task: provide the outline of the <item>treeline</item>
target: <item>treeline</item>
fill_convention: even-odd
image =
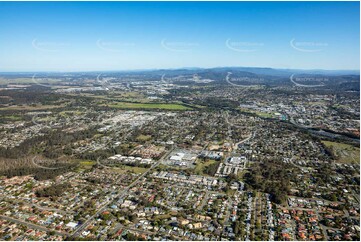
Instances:
[[[135,143],[132,143],[131,138],[128,138],[127,143],[125,144],[121,144],[118,146],[114,147],[110,147],[106,149],[91,151],[84,152],[80,154],[76,154],[77,158],[87,160],[92,160],[96,161],[98,159],[105,159],[116,154],[121,154],[127,156],[129,156],[132,150],[135,146]]]
[[[72,149],[71,144],[72,144],[79,140],[83,140],[88,139],[92,137],[96,134],[98,133],[96,128],[94,127],[92,128],[72,133],[67,133],[60,130],[58,130],[52,133],[46,137],[44,143],[44,147],[46,147],[43,152],[44,156],[52,159],[57,158],[62,155],[71,155],[72,151]]]
[[[290,173],[285,164],[281,162],[277,161],[266,161],[266,162],[254,164],[249,172],[245,174],[244,178],[247,185],[248,185],[254,189],[259,190],[263,192],[269,193],[273,202],[280,204],[285,202],[287,198],[287,195],[290,191]]]
[[[0,147],[0,157],[6,158],[15,159],[19,158],[24,157],[29,154],[29,152],[34,145],[34,144],[42,142],[44,140],[44,136],[39,136],[35,137],[27,139],[20,144],[20,145],[15,147],[9,148]]]
[[[53,165],[52,166],[52,167],[48,169],[41,167],[22,167],[11,169],[4,170],[0,171],[0,176],[5,176],[9,178],[16,176],[34,175],[35,180],[42,180],[53,179],[58,176],[65,173],[70,171],[77,167],[77,163],[58,163]]]
[[[37,85],[33,85],[33,86],[28,88],[25,90],[4,90],[0,92],[0,96],[8,96],[12,98],[10,99],[0,99],[4,101],[0,103],[1,104],[5,104],[10,103],[16,105],[20,105],[36,103],[40,103],[43,105],[47,105],[52,104],[60,99],[65,97],[64,95],[55,93],[50,93],[48,88],[41,86]]]
[[[11,169],[15,169],[21,167],[34,167],[34,163],[32,161],[33,157],[29,156],[28,157],[17,159],[8,159],[0,158],[0,172],[3,171]]]
[[[70,134],[62,131],[63,130],[50,130],[43,136],[38,136],[28,139],[23,142],[18,146],[12,148],[8,148],[0,147],[0,157],[13,159],[27,156],[32,150],[43,151],[41,152],[45,157],[53,159],[65,154],[66,155],[71,155],[71,144],[79,140],[82,140],[90,138],[97,134],[97,129],[96,127],[85,130],[78,131]],[[40,148],[44,146],[46,148]]]
[[[58,197],[62,195],[65,190],[71,186],[70,183],[63,183],[61,184],[55,184],[49,187],[41,188],[43,189],[38,189],[35,193],[37,197]]]
[[[206,98],[203,100],[199,100],[195,101],[195,104],[208,107],[217,109],[228,108],[236,108],[239,106],[239,102],[227,99],[217,98],[218,97],[213,97],[211,98]]]
[[[359,114],[353,113],[350,112],[342,108],[335,106],[331,106],[330,109],[332,109],[336,111],[338,116],[342,119],[354,119],[359,120],[360,118]]]

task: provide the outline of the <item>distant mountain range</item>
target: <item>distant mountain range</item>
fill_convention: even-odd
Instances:
[[[6,72],[0,73],[0,77],[4,77],[8,79],[25,78],[32,78],[35,74],[39,78],[67,78],[67,81],[73,81],[96,79],[98,76],[118,78],[123,80],[144,81],[152,81],[167,80],[176,84],[185,85],[207,85],[210,81],[215,85],[239,85],[243,86],[252,85],[279,86],[291,86],[321,88],[325,88],[342,91],[360,91],[360,72],[357,70],[322,70],[282,69],[251,67],[217,67],[215,68],[195,68],[163,69],[137,70],[128,71],[70,72],[40,72],[36,73],[24,72]],[[205,82],[200,81],[196,82],[195,79],[200,80],[205,80]],[[194,78],[196,74],[197,78]]]
[[[259,75],[285,76],[297,73],[298,74],[304,73],[302,74],[308,74],[331,75],[359,75],[361,71],[357,70],[329,70],[315,69],[311,70],[303,69],[282,69],[262,67],[223,67],[207,68],[187,67],[189,68],[169,69],[157,69],[126,71],[121,71],[122,73],[126,72],[133,73],[150,73],[154,74],[159,73],[157,74],[163,73],[162,74],[166,73],[179,74],[179,75],[183,74],[187,74],[211,71],[216,72],[230,72],[234,71],[239,72],[246,72],[253,73]]]
[[[0,72],[0,75],[33,75],[34,73],[41,74],[53,74],[57,75],[64,74],[70,74],[72,75],[77,74],[106,73],[123,73],[136,74],[163,74],[167,73],[175,75],[190,74],[195,74],[201,72],[209,72],[207,71],[216,72],[246,72],[253,73],[259,75],[286,76],[293,74],[307,74],[330,75],[360,75],[360,70],[334,70],[312,69],[283,69],[263,67],[222,67],[208,68],[188,67],[183,68],[167,69],[150,69],[130,70],[108,71],[93,71],[71,72],[52,72],[48,71],[32,72]]]

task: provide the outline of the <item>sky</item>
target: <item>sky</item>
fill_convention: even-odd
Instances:
[[[11,72],[24,71],[28,72],[41,71],[104,71],[198,67],[219,67],[232,66],[294,69],[360,70],[360,11],[359,2],[173,2],[0,2],[0,72]]]

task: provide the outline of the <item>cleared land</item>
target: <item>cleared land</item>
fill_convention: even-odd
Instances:
[[[338,160],[339,162],[346,163],[359,163],[360,161],[360,148],[358,148],[354,146],[348,144],[335,142],[327,141],[322,141],[322,142],[326,147],[330,148]]]

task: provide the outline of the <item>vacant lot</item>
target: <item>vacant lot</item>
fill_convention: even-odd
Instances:
[[[322,142],[326,147],[331,148],[331,149],[333,153],[336,157],[339,162],[346,163],[359,163],[360,161],[360,149],[351,145],[343,143],[340,143],[328,141],[322,141]]]

